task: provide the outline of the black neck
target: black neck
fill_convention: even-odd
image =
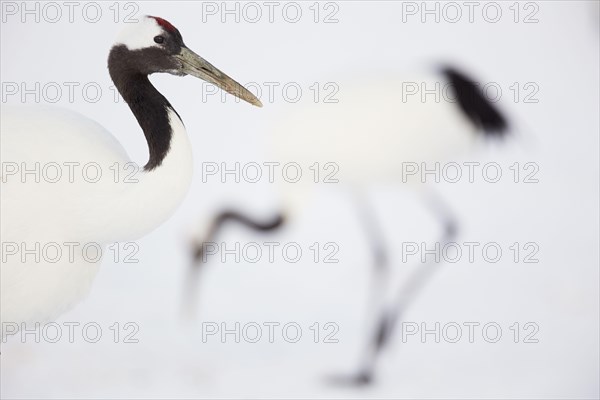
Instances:
[[[117,89],[132,111],[145,135],[149,150],[149,160],[144,169],[148,171],[160,166],[169,151],[173,132],[170,124],[168,110],[176,112],[168,101],[150,82],[147,74],[141,73],[124,62],[125,58],[124,52],[130,52],[123,46],[119,46],[112,49],[109,56],[108,65],[110,75]]]

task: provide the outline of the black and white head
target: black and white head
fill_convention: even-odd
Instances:
[[[109,56],[109,70],[114,80],[124,76],[141,75],[145,76],[155,73],[167,73],[179,76],[191,75],[211,83],[233,95],[261,108],[261,102],[250,92],[241,85],[188,48],[186,46],[178,29],[162,18],[150,16],[144,16],[136,23],[128,24],[118,36]]]

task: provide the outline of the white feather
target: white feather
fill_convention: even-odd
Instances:
[[[467,154],[475,141],[477,129],[450,97],[441,95],[437,102],[431,94],[423,100],[420,95],[403,96],[403,83],[415,83],[433,89],[438,82],[442,89],[446,83],[440,74],[400,74],[396,77],[381,78],[369,81],[339,82],[338,103],[311,103],[296,107],[279,118],[269,131],[272,156],[280,163],[298,162],[306,173],[308,167],[319,161],[321,167],[328,163],[334,163],[339,169],[334,176],[340,183],[359,187],[380,182],[403,182],[402,172],[408,162],[426,163],[429,168],[436,162],[442,162]],[[298,183],[281,183],[284,206],[294,209],[302,208],[314,185],[310,179],[303,179]]]
[[[154,37],[161,34],[163,30],[154,18],[146,16],[143,16],[138,22],[126,24],[124,29],[120,31],[116,38],[115,43],[117,45],[121,44],[126,46],[130,50],[137,50],[150,47],[159,47],[159,44],[154,42]]]
[[[2,177],[0,196],[2,220],[0,224],[3,246],[7,243],[25,244],[29,250],[38,242],[42,246],[52,243],[76,242],[81,247],[89,243],[97,243],[101,246],[117,241],[134,240],[154,229],[172,214],[188,190],[192,174],[192,161],[190,145],[183,125],[174,112],[170,111],[170,120],[173,133],[171,148],[161,166],[150,172],[141,170],[135,176],[137,183],[127,183],[122,179],[115,180],[111,169],[116,163],[121,168],[131,160],[115,138],[99,124],[75,112],[53,107],[8,107],[2,107],[1,124],[1,157],[4,165],[15,162],[21,170],[25,167],[32,169],[36,162],[42,168],[49,163],[78,163],[82,166],[91,163],[99,165],[103,175],[97,183],[90,183],[82,179],[81,168],[76,170],[73,183],[66,177],[54,184],[42,178],[37,184],[33,176],[19,174]],[[1,267],[1,322],[25,323],[50,321],[78,302],[85,296],[98,269],[99,261],[87,262],[80,251],[74,251],[75,259],[63,255],[55,264],[42,257],[38,263],[31,256],[22,261],[20,255],[3,256]]]

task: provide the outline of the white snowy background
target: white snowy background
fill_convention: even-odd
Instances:
[[[188,46],[241,82],[300,82],[304,101],[310,101],[310,85],[372,74],[378,75],[445,61],[465,67],[483,81],[498,82],[503,90],[500,105],[519,130],[503,145],[489,146],[468,159],[483,162],[495,161],[506,168],[516,162],[537,162],[539,183],[514,183],[509,176],[497,183],[440,183],[437,188],[458,216],[460,227],[459,241],[499,242],[505,254],[498,263],[460,261],[442,265],[404,317],[404,321],[433,324],[478,322],[473,344],[468,342],[466,327],[458,344],[415,336],[402,343],[399,330],[381,363],[376,384],[363,389],[328,385],[327,376],[355,370],[367,328],[367,292],[372,258],[351,197],[343,185],[319,185],[303,216],[278,233],[257,235],[235,226],[225,230],[219,240],[242,243],[271,241],[300,243],[305,253],[299,263],[242,262],[211,260],[200,283],[196,318],[182,318],[182,296],[189,260],[190,233],[209,214],[232,203],[265,218],[277,209],[277,190],[269,184],[201,182],[202,162],[266,161],[263,133],[269,121],[295,105],[285,101],[280,88],[262,110],[216,96],[202,100],[202,83],[189,77],[156,76],[151,79],[184,118],[194,149],[196,178],[183,205],[167,223],[139,241],[138,264],[106,257],[89,298],[56,322],[99,323],[104,333],[99,343],[87,343],[77,327],[73,344],[64,337],[56,344],[11,338],[1,346],[1,398],[454,398],[599,398],[599,275],[598,271],[599,119],[599,27],[597,2],[537,1],[527,9],[522,2],[517,23],[510,2],[499,2],[503,14],[498,23],[485,22],[482,2],[469,23],[466,6],[459,22],[420,20],[421,13],[403,20],[403,2],[336,2],[338,23],[321,22],[332,9],[320,2],[319,22],[315,23],[312,3],[300,3],[303,14],[298,23],[289,23],[282,17],[283,2],[275,10],[273,23],[268,21],[268,8],[261,2],[262,19],[255,23],[229,16],[206,15],[200,2],[139,2],[137,15],[149,14],[164,17],[180,29]],[[8,3],[23,8],[22,2],[2,2],[1,53],[2,103],[22,103],[19,95],[6,95],[4,82],[57,83],[64,89],[58,105],[72,108],[100,122],[119,139],[133,159],[143,164],[147,155],[144,138],[124,102],[114,102],[106,66],[107,55],[119,26],[114,20],[116,6],[121,23],[133,5],[101,3],[102,16],[96,24],[83,20],[83,2],[75,10],[73,23],[68,22],[68,8],[58,2],[63,18],[52,24],[53,9],[37,23],[32,15],[11,14]],[[387,235],[392,267],[403,273],[399,242],[436,240],[440,229],[411,191],[399,185],[373,186],[368,193]],[[266,328],[257,344],[212,336],[202,341],[202,322],[234,324],[296,322],[303,330],[298,343],[288,343],[277,328],[273,344],[268,341]],[[314,263],[308,249],[313,242],[339,244],[338,264]],[[508,248],[513,242],[539,244],[538,264],[515,263]],[[536,103],[514,102],[511,84],[537,83]],[[502,326],[502,338],[496,343],[486,343],[479,328],[490,321]],[[98,102],[85,101],[81,87],[95,81],[104,90]],[[137,323],[139,343],[123,343],[126,322]],[[536,343],[523,343],[524,323],[537,323]],[[323,343],[327,321],[338,325],[337,343]],[[71,102],[64,82],[80,82]],[[110,325],[120,323],[119,343],[114,343]],[[523,23],[524,17],[537,8],[537,23]],[[311,325],[320,323],[320,342],[315,344]],[[510,328],[516,321],[521,325],[517,344]]]

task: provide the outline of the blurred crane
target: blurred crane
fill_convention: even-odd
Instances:
[[[356,190],[362,223],[374,257],[373,271],[374,275],[373,298],[377,298],[388,281],[389,271],[388,254],[380,227],[372,209],[360,194],[367,184],[378,182],[402,182],[403,165],[406,161],[425,163],[443,162],[470,152],[479,138],[502,138],[508,130],[508,121],[481,92],[474,80],[452,67],[445,67],[431,74],[363,82],[359,85],[341,86],[342,97],[338,104],[329,104],[324,108],[318,104],[311,104],[294,110],[272,128],[270,139],[275,161],[294,161],[304,165],[310,165],[317,161],[333,162],[339,166],[337,177],[339,181],[352,186]],[[378,357],[389,342],[394,328],[411,301],[427,281],[436,267],[437,263],[428,263],[420,266],[397,293],[397,297],[390,301],[375,301],[377,320],[366,348],[362,364],[350,382],[364,384],[372,382]],[[201,267],[205,260],[205,244],[214,240],[226,224],[236,222],[256,231],[268,231],[280,227],[287,218],[298,214],[310,191],[309,185],[298,183],[282,185],[283,207],[270,221],[257,221],[235,210],[226,210],[214,217],[203,234],[195,239],[192,251],[194,260],[188,281],[193,295]],[[441,247],[452,241],[457,232],[457,221],[450,210],[429,185],[424,185],[414,179],[408,182],[423,194],[423,200],[442,226]],[[413,88],[419,87],[436,92],[409,96],[406,92],[408,87]]]

